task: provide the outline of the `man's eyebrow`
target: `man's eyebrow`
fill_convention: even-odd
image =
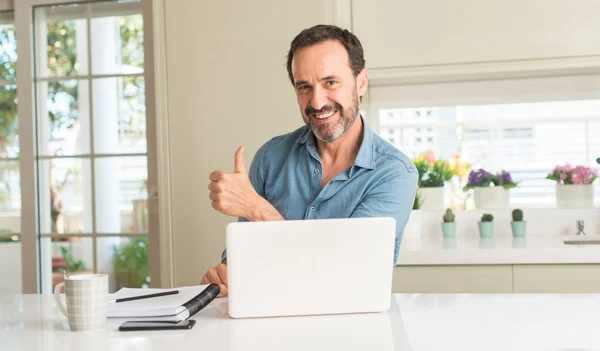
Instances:
[[[324,77],[320,79],[320,81],[329,80],[339,80],[339,77],[334,75],[331,75]]]
[[[298,81],[294,83],[295,87],[298,87],[302,85],[309,84],[307,81]]]
[[[319,79],[319,81],[334,80],[339,80],[339,77],[335,75],[329,75]],[[310,83],[306,81],[298,81],[293,84],[297,87],[301,86],[302,85],[310,85]]]

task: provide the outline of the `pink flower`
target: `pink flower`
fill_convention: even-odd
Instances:
[[[572,171],[573,169],[573,167],[568,163],[563,166],[558,166],[554,169],[557,170],[558,170],[563,173],[568,173]]]
[[[590,184],[595,180],[598,175],[597,171],[585,166],[579,165],[574,167],[567,163],[568,164],[562,165],[558,165],[554,167],[553,171],[549,174],[548,178],[555,180],[559,184]]]
[[[587,175],[582,176],[582,183],[585,184],[589,184],[591,178],[590,175],[586,174]]]
[[[430,164],[434,164],[436,160],[434,153],[432,150],[428,150],[426,153],[425,157],[427,162]]]

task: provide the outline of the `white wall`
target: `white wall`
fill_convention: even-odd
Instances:
[[[577,56],[600,55],[598,36],[600,25],[597,15],[600,11],[600,3],[596,0],[574,0],[570,1],[544,0],[477,0],[461,0],[449,1],[431,0],[409,1],[387,0],[352,0],[352,16],[353,30],[364,43],[367,66],[373,68],[488,62],[573,57]]]
[[[291,85],[287,79],[285,59],[290,42],[299,31],[314,24],[326,22],[328,0],[283,1],[165,1],[166,28],[168,108],[170,148],[174,268],[174,285],[198,284],[206,269],[219,263],[221,252],[225,245],[224,230],[226,224],[235,219],[218,213],[212,208],[208,196],[208,175],[215,169],[232,171],[234,152],[239,145],[246,145],[245,162],[248,167],[256,150],[273,136],[291,131],[303,125]]]

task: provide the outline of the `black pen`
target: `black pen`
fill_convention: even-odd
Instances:
[[[149,298],[164,296],[176,294],[180,293],[180,291],[178,290],[174,290],[172,291],[164,292],[151,294],[136,296],[132,297],[122,298],[114,300],[109,300],[108,303],[116,303],[130,301]]]

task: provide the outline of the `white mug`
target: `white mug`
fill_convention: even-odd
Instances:
[[[66,278],[64,282],[57,284],[54,290],[55,299],[58,307],[68,320],[71,331],[78,331],[102,329],[106,323],[107,317],[108,289],[108,274],[82,274],[80,275],[72,275]],[[66,304],[66,308],[61,299],[60,290],[65,285]]]

